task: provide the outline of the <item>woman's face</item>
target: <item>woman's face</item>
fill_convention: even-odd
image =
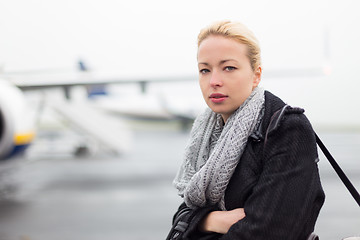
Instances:
[[[258,67],[255,72],[252,70],[250,62],[247,56],[247,46],[238,42],[235,40],[219,36],[210,36],[203,40],[198,49],[198,58],[199,80],[201,90],[206,103],[215,112],[221,114],[225,122],[235,110],[241,106],[242,104],[250,95],[253,89],[259,84],[261,77],[261,67]]]

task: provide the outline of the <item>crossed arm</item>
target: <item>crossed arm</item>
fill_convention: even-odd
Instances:
[[[203,220],[200,224],[199,227],[201,231],[206,232],[214,232],[224,234],[226,234],[232,225],[245,217],[245,213],[244,208],[239,208],[229,211],[214,211],[209,213]]]

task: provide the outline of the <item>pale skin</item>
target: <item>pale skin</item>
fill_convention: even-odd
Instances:
[[[206,232],[214,232],[224,234],[226,234],[232,225],[237,222],[244,218],[245,218],[246,214],[245,213],[244,208],[238,208],[228,211],[214,211],[209,213],[204,219],[200,225],[200,230]]]
[[[199,83],[205,101],[210,108],[215,112],[220,113],[225,123],[232,114],[250,95],[253,89],[260,83],[262,71],[260,65],[253,70],[249,59],[247,55],[248,49],[246,45],[232,39],[221,36],[211,35],[202,41],[198,49],[198,55]],[[207,232],[214,232],[223,234],[227,233],[231,226],[242,219],[246,216],[244,208],[238,208],[228,211],[213,211],[206,216],[200,225],[201,230]]]

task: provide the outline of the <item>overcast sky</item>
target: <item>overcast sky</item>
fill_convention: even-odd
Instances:
[[[360,2],[356,0],[331,1],[327,0],[303,0],[299,1],[279,0],[266,1],[216,0],[184,0],[180,1],[160,0],[0,0],[0,66],[6,71],[41,69],[74,69],[79,58],[83,59],[90,67],[96,70],[115,73],[126,76],[164,76],[197,74],[196,65],[196,38],[200,29],[216,20],[229,19],[243,22],[253,31],[260,41],[262,47],[264,70],[269,69],[320,67],[326,63],[332,66],[332,75],[326,79],[315,83],[307,82],[301,88],[307,92],[308,100],[300,99],[309,107],[319,92],[329,112],[333,107],[340,108],[345,105],[357,106],[359,91],[360,23]],[[360,123],[360,114],[352,115],[343,118],[353,118]],[[287,85],[282,93],[291,95]],[[283,85],[281,81],[276,85]]]
[[[339,45],[349,45],[353,42],[359,42],[359,30],[360,21],[358,11],[360,4],[356,1],[333,1],[323,0],[287,1],[283,0],[273,1],[235,1],[189,0],[182,1],[160,0],[48,0],[1,0],[0,5],[0,62],[7,71],[13,70],[70,67],[74,66],[78,58],[83,58],[92,68],[110,70],[127,74],[160,74],[191,73],[196,65],[196,37],[201,28],[216,20],[228,19],[241,21],[253,30],[261,42],[265,67],[276,68],[299,66],[313,66],[321,63],[324,53],[324,33],[327,28],[333,41],[342,41]],[[340,33],[344,35],[339,38],[333,35]]]

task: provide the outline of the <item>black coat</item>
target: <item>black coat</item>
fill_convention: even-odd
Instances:
[[[243,154],[227,187],[225,194],[225,205],[227,210],[238,208],[245,208],[246,217],[233,225],[226,235],[216,234],[205,234],[198,231],[197,226],[204,216],[210,211],[217,210],[216,206],[212,206],[194,210],[195,214],[185,235],[192,239],[205,239],[238,240],[273,240],[285,239],[294,240],[305,240],[313,232],[315,223],[325,198],[320,181],[317,164],[318,156],[315,135],[307,118],[300,109],[286,108],[279,118],[279,113],[286,103],[266,90],[265,95],[265,113],[259,128],[250,137]],[[177,213],[187,205],[182,204]],[[271,131],[266,133],[271,122]],[[276,122],[270,120],[275,117]]]

